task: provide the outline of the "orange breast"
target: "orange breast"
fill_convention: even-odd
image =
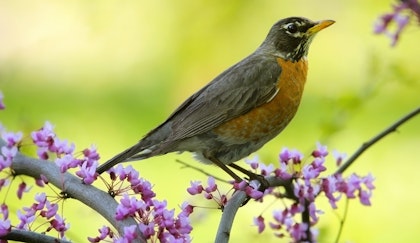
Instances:
[[[279,90],[275,97],[270,101],[258,107],[243,115],[231,120],[216,128],[214,131],[221,139],[234,143],[242,143],[250,141],[270,140],[285,128],[294,116],[300,103],[307,75],[307,60],[303,59],[298,62],[291,62],[278,59],[278,63],[281,67],[282,71],[277,84]]]

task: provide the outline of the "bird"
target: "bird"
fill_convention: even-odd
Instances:
[[[206,164],[214,164],[226,172],[237,181],[242,181],[228,166],[246,172],[234,163],[250,155],[279,134],[290,122],[298,110],[307,77],[308,62],[307,58],[309,47],[315,35],[320,31],[336,22],[332,20],[313,21],[303,17],[288,17],[278,21],[272,26],[263,42],[253,53],[224,71],[203,87],[189,97],[162,123],[149,132],[145,136],[132,146],[113,157],[97,168],[96,173],[101,174],[119,163],[144,159],[173,152],[181,152],[188,151],[193,153],[196,159]]]

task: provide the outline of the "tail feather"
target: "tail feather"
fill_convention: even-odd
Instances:
[[[120,153],[115,156],[97,168],[97,173],[101,174],[114,166],[119,163],[124,162],[145,159],[155,155],[167,153],[172,151],[168,150],[168,146],[163,146],[168,139],[168,137],[171,133],[171,122],[166,122],[154,129],[150,132],[136,144]]]
[[[139,160],[144,159],[150,157],[152,150],[147,148],[141,148],[143,147],[142,145],[141,147],[139,143],[129,148],[118,154],[103,164],[98,167],[96,171],[99,175],[116,165],[122,162],[126,162],[135,160]]]

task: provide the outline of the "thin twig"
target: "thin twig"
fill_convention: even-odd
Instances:
[[[334,173],[335,175],[343,173],[356,159],[370,147],[390,133],[396,131],[397,128],[412,118],[420,113],[420,107],[419,107],[414,110],[400,119],[389,127],[368,141],[362,144],[362,146]]]
[[[344,212],[343,218],[341,219],[340,220],[340,225],[336,238],[337,239],[333,242],[338,243],[342,233],[344,226],[345,221],[347,217],[349,201],[348,197],[347,199],[346,197]]]
[[[214,178],[215,180],[230,184],[231,184],[230,181],[228,181],[219,177],[217,177],[209,173],[202,169],[195,166],[189,164],[178,159],[176,159],[176,162],[181,164],[188,168],[190,168],[199,172],[207,176],[210,176]]]

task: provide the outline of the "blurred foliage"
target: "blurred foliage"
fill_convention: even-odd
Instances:
[[[272,24],[279,19],[293,15],[305,16],[312,19],[335,19],[336,24],[321,32],[313,42],[310,52],[310,70],[304,98],[297,116],[284,132],[257,153],[266,163],[276,163],[278,153],[283,146],[305,149],[310,152],[317,140],[349,154],[364,142],[403,115],[419,105],[420,73],[417,47],[420,31],[416,22],[406,30],[397,46],[390,49],[388,38],[372,35],[372,23],[380,13],[388,10],[390,2],[350,1],[257,1],[110,1],[51,1],[6,0],[0,2],[0,90],[4,92],[7,109],[0,113],[0,120],[8,129],[28,132],[41,127],[45,120],[52,121],[60,137],[74,142],[79,150],[95,143],[105,160],[135,142],[149,130],[163,121],[178,104],[226,68],[250,53],[261,43]],[[363,175],[371,171],[377,179],[371,207],[367,208],[351,201],[341,242],[412,242],[419,237],[415,227],[420,224],[419,218],[411,212],[418,210],[420,198],[416,193],[418,185],[415,181],[420,164],[415,155],[420,145],[420,118],[415,118],[396,133],[377,144],[348,169]],[[191,180],[206,180],[205,175],[181,167],[174,159],[195,163],[188,153],[167,155],[135,164],[142,175],[153,182],[159,197],[168,199],[170,205],[176,208],[186,199],[200,206],[211,206],[188,196],[185,190]],[[282,202],[270,201],[265,207],[249,205],[240,211],[231,236],[232,242],[277,242],[268,229],[261,237],[252,225],[252,217],[264,212],[266,216]],[[73,228],[72,234],[93,236],[104,222],[88,209],[75,203],[65,202],[64,211]],[[193,215],[194,225],[193,238],[198,242],[212,242],[220,215],[220,211],[197,208]],[[325,202],[325,214],[320,224],[320,242],[332,242],[340,225],[337,216]],[[226,177],[214,167],[201,165],[209,172]],[[404,222],[396,225],[396,219]]]

